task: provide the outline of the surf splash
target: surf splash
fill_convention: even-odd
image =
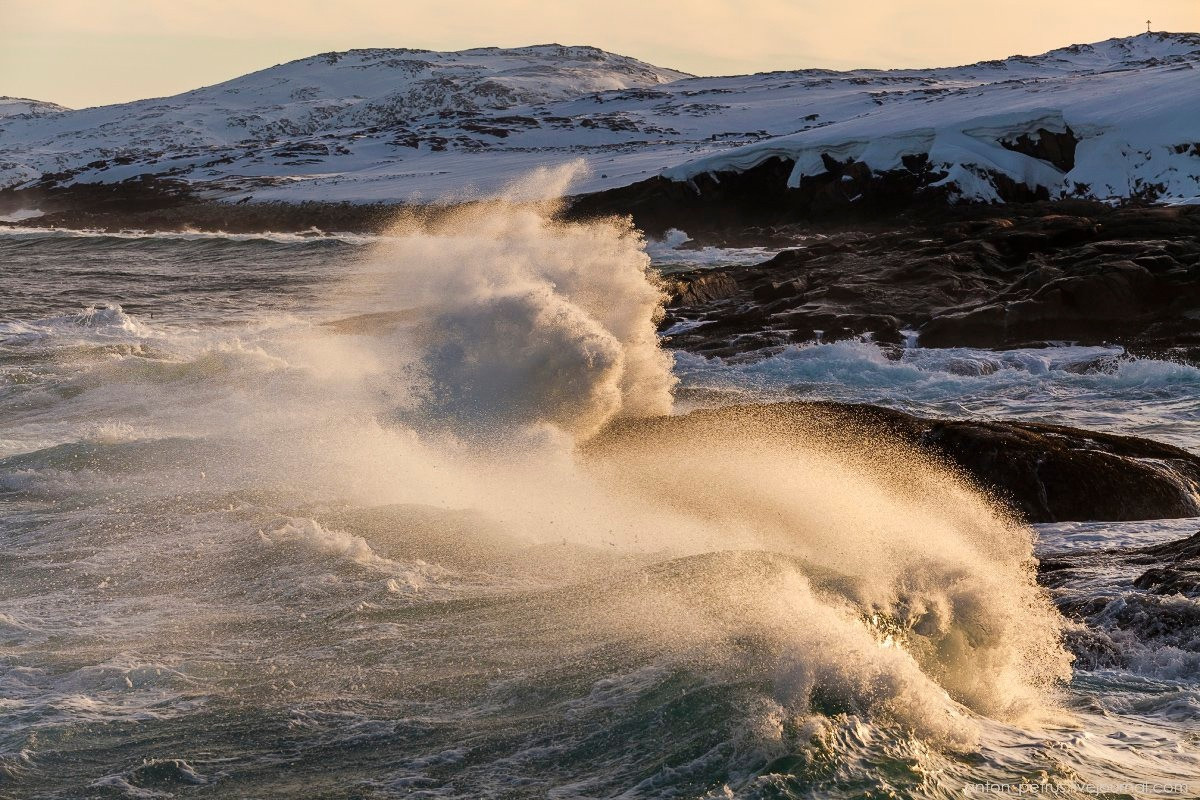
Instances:
[[[544,170],[511,188],[504,198],[445,212],[428,219],[400,219],[370,256],[368,284],[375,311],[399,322],[378,353],[393,377],[403,375],[395,394],[413,399],[431,420],[452,421],[478,435],[532,425],[550,425],[579,438],[593,434],[612,418],[667,413],[671,407],[671,390],[675,383],[671,358],[658,347],[655,328],[663,296],[652,280],[643,240],[628,220],[605,220],[583,225],[555,221],[560,195],[579,168],[574,166],[554,171]],[[536,190],[549,192],[546,199],[530,200]]]
[[[686,787],[750,780],[776,760],[819,750],[843,759],[871,737],[947,753],[977,748],[994,721],[1029,725],[1057,711],[1056,688],[1070,673],[1056,613],[1034,580],[1031,536],[957,477],[909,452],[828,435],[802,421],[726,409],[672,428],[672,358],[658,347],[654,327],[662,300],[638,234],[620,219],[568,224],[555,218],[556,205],[520,189],[512,197],[429,219],[402,219],[329,294],[317,320],[285,315],[233,329],[169,329],[116,310],[38,325],[37,348],[72,347],[71,367],[30,386],[8,435],[42,445],[10,448],[3,489],[40,502],[67,497],[123,510],[117,519],[55,522],[75,534],[62,546],[95,551],[72,569],[104,575],[61,597],[64,632],[94,623],[131,663],[163,664],[163,689],[147,677],[145,708],[167,693],[184,708],[241,714],[246,707],[371,708],[383,703],[395,719],[445,712],[442,725],[528,714],[549,741],[576,742],[572,773],[649,796],[664,782]],[[539,748],[505,728],[493,742],[495,775]],[[660,764],[684,758],[694,735],[712,740],[706,768],[695,753],[696,784]],[[575,737],[627,728],[629,742],[604,751]],[[649,718],[682,708],[661,753]],[[119,330],[122,349],[80,350],[81,342]],[[132,624],[106,622],[114,591]],[[569,173],[534,177],[555,197]],[[30,572],[28,592],[41,599],[46,577]],[[84,647],[62,632],[63,659]],[[104,698],[125,684],[105,678]]]
[[[474,549],[568,545],[553,569],[581,580],[610,575],[614,562],[597,568],[594,550],[621,554],[643,569],[663,561],[694,572],[686,587],[646,572],[649,589],[613,587],[604,606],[561,604],[543,613],[664,653],[677,650],[729,665],[749,636],[778,657],[764,673],[795,711],[814,708],[814,696],[837,697],[834,707],[884,714],[960,748],[973,740],[970,711],[1008,721],[1052,707],[1051,689],[1068,675],[1068,660],[1059,643],[1058,616],[1034,582],[1031,534],[985,502],[965,483],[912,453],[837,443],[798,422],[726,415],[678,437],[641,429],[633,421],[670,413],[675,376],[653,330],[662,301],[639,236],[624,219],[567,224],[554,218],[570,169],[535,176],[504,198],[424,219],[401,219],[367,257],[365,269],[337,300],[346,316],[288,363],[335,377],[338,409],[354,408],[367,427],[342,417],[338,464],[322,467],[320,475],[343,474],[363,505],[423,504],[474,512],[489,522],[471,535]],[[624,434],[594,446],[583,446],[624,419]],[[327,438],[323,435],[308,460],[328,460]],[[310,404],[294,409],[305,430],[313,427]],[[391,537],[379,530],[362,538],[376,548]],[[357,380],[346,380],[345,364],[363,365]]]

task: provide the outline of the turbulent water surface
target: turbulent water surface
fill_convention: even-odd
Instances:
[[[724,402],[799,396],[883,403],[922,413],[1044,419],[1144,435],[1200,450],[1200,370],[1093,347],[1000,352],[910,349],[897,361],[867,342],[798,347],[750,364],[661,352],[652,327],[658,295],[645,276],[651,261],[638,237],[618,224],[554,226],[536,211],[495,208],[433,228],[402,224],[387,238],[0,233],[0,553],[0,795],[16,797],[981,797],[1025,782],[1067,797],[1193,796],[1200,791],[1200,610],[1184,596],[1146,602],[1120,566],[1088,568],[1052,594],[1035,582],[1033,555],[1166,541],[1196,532],[1200,520],[1021,527],[929,464],[843,460],[809,441],[680,442],[646,453],[634,443],[590,457],[578,447],[611,420]],[[649,249],[663,268],[722,254],[674,251],[666,244]],[[1090,658],[1082,641],[1107,641],[1112,658]],[[1092,609],[1079,624],[1059,615],[1066,606]]]

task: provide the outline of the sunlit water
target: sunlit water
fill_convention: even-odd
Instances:
[[[728,363],[654,350],[637,240],[618,230],[551,231],[534,219],[480,219],[464,231],[399,231],[395,237],[115,236],[12,232],[0,234],[0,553],[0,795],[18,797],[988,797],[975,783],[1055,785],[1061,796],[1193,796],[1200,791],[1200,611],[1192,598],[1171,599],[1183,635],[1165,643],[1118,618],[1139,593],[1119,570],[1099,570],[1048,599],[1033,583],[1028,554],[1154,543],[1195,533],[1200,520],[1044,526],[1033,538],[954,482],[914,463],[907,488],[873,467],[828,460],[819,447],[688,443],[582,463],[573,446],[609,418],[659,411],[674,372],[679,407],[782,397],[868,401],[928,414],[1049,420],[1148,436],[1200,449],[1200,370],[1093,347],[1011,352],[911,350],[895,361],[867,342],[798,347],[756,363]],[[1053,604],[1084,596],[1114,610],[1088,619],[1128,650],[1118,665],[1067,664]],[[723,254],[673,255],[669,243],[650,250],[667,269]]]

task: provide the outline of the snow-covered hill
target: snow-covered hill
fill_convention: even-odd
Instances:
[[[0,96],[0,118],[23,116],[24,117],[38,117],[68,111],[66,107],[53,103],[23,98]]]
[[[745,170],[776,156],[793,162],[789,184],[827,172],[831,163],[861,162],[877,172],[910,168],[916,162],[953,196],[992,200],[1003,184],[1020,184],[1056,196],[1200,202],[1200,35],[1145,34],[957,68],[918,70],[798,71],[699,79],[592,48],[551,45],[441,53],[406,50],[360,50],[314,56],[175,97],[45,115],[0,116],[0,186],[28,186],[43,182],[112,182],[149,174],[185,180],[212,197],[263,200],[410,200],[493,190],[533,167],[583,158],[592,170],[578,192],[618,187],[659,175],[687,183],[703,174]]]

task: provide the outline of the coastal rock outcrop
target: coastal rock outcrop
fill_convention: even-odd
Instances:
[[[645,447],[659,438],[720,436],[819,437],[842,452],[865,452],[900,445],[959,472],[1027,522],[1047,522],[1182,518],[1200,515],[1200,457],[1179,448],[1146,439],[1083,430],[1065,426],[1015,421],[927,419],[879,406],[825,402],[789,402],[698,410],[687,415],[623,421],[610,428],[587,447],[595,451],[635,439]]]
[[[713,356],[724,356],[793,343],[867,337],[882,343],[899,344],[910,330],[922,346],[1008,348],[1066,341],[1084,344],[1119,344],[1135,352],[1194,359],[1200,352],[1200,207],[1109,209],[1088,203],[1024,207],[1019,214],[994,208],[970,218],[895,226],[886,230],[839,231],[814,236],[764,262],[672,275],[668,312],[662,325],[671,346]],[[719,294],[699,289],[721,284]]]

